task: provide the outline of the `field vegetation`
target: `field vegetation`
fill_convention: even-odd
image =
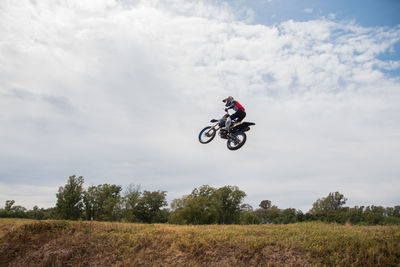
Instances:
[[[262,200],[258,208],[254,208],[250,205],[243,202],[247,194],[236,186],[229,185],[217,188],[206,185],[193,189],[191,193],[171,201],[169,209],[166,199],[167,191],[153,191],[141,190],[139,185],[130,184],[122,193],[122,186],[111,184],[92,185],[87,188],[83,188],[84,178],[73,175],[69,177],[66,185],[58,188],[56,207],[41,210],[37,205],[30,210],[16,204],[14,200],[6,200],[4,208],[0,208],[0,218],[25,218],[42,220],[51,219],[78,220],[112,221],[142,223],[167,223],[186,225],[229,224],[285,224],[312,221],[334,222],[342,224],[348,223],[362,225],[400,225],[400,206],[389,207],[375,206],[356,206],[352,208],[344,206],[347,200],[344,195],[338,192],[331,192],[328,196],[320,198],[313,203],[312,207],[307,213],[293,208],[280,209],[269,200]]]
[[[284,266],[400,266],[400,226],[358,226],[309,222],[281,225],[268,224],[256,225],[195,225],[145,224],[85,221],[67,221],[63,220],[53,221],[44,220],[40,221],[21,219],[0,219],[0,266],[7,266]]]
[[[217,188],[206,185],[196,188],[190,193],[172,201],[169,209],[166,199],[166,191],[142,191],[138,185],[130,185],[123,193],[121,186],[113,184],[92,185],[87,188],[83,187],[83,177],[70,176],[66,184],[58,189],[56,207],[41,210],[37,205],[30,210],[15,204],[15,200],[7,200],[0,212],[0,266],[208,266],[400,266],[400,206],[388,207],[373,206],[345,208],[346,198],[340,192],[334,192],[315,201],[307,214],[293,208],[280,209],[268,200],[262,200],[256,209],[242,202],[247,194],[237,187],[229,185]]]

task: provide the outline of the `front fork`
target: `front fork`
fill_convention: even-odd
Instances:
[[[213,126],[205,133],[207,137],[211,136],[210,133],[210,132],[215,131],[216,133],[219,129],[218,123],[217,123]]]

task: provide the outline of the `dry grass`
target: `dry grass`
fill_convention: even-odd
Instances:
[[[13,231],[20,227],[22,225],[35,222],[34,220],[24,219],[15,219],[1,218],[0,221],[0,239],[5,235],[8,233]]]
[[[174,266],[334,266],[400,266],[400,226],[357,226],[316,223],[306,223],[287,225],[260,225],[250,226],[228,225],[193,226],[181,226],[161,224],[152,225],[119,223],[53,221],[43,221],[39,222],[14,219],[0,219],[0,266]]]

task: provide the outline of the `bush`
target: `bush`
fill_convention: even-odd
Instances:
[[[251,212],[252,213],[244,213],[241,217],[241,221],[240,219],[241,224],[245,225],[254,224],[259,224],[261,223],[261,219],[255,214]]]

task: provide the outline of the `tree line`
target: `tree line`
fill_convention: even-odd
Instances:
[[[95,220],[100,221],[118,221],[144,223],[201,224],[284,224],[308,221],[317,221],[371,225],[400,224],[400,206],[389,207],[373,206],[356,206],[352,208],[344,206],[347,200],[340,192],[334,192],[314,202],[312,208],[306,213],[293,208],[281,209],[272,204],[270,200],[262,200],[255,210],[251,205],[243,203],[246,193],[235,186],[224,186],[220,188],[216,188],[206,185],[196,188],[189,194],[173,200],[169,209],[166,199],[166,191],[142,191],[139,185],[129,185],[123,192],[121,186],[113,184],[104,184],[83,188],[84,180],[82,176],[78,177],[74,175],[69,177],[67,183],[58,189],[56,207],[45,209],[34,206],[32,210],[16,205],[14,200],[7,200],[4,208],[0,209],[0,218],[9,217],[39,219]]]

